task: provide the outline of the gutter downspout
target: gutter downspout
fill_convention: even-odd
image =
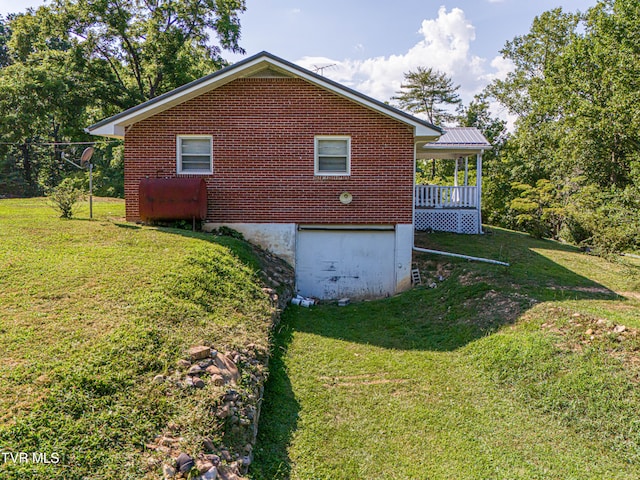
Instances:
[[[441,251],[428,249],[417,247],[414,244],[413,250],[418,252],[435,254],[440,255],[448,256],[470,260],[500,265],[509,267],[511,265],[508,263],[490,259],[470,256],[459,254]]]

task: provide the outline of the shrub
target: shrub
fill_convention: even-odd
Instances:
[[[82,189],[78,188],[76,180],[71,178],[64,178],[60,184],[49,191],[48,197],[54,209],[58,210],[61,214],[61,218],[71,219],[72,218],[76,204],[83,198],[84,194]]]

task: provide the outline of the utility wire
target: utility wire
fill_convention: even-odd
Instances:
[[[119,140],[104,140],[106,141],[94,142],[34,142],[0,142],[0,145],[22,145],[27,144],[37,146],[47,146],[70,145],[94,145],[97,143],[119,143]]]

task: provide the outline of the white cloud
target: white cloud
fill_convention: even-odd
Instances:
[[[422,39],[404,53],[382,57],[375,57],[363,60],[341,60],[318,57],[305,57],[296,62],[302,66],[313,70],[315,66],[335,64],[335,66],[324,70],[323,74],[329,78],[356,89],[379,100],[389,100],[399,89],[404,77],[404,73],[415,69],[419,66],[430,67],[446,72],[456,84],[462,85],[459,92],[465,103],[469,102],[486,84],[494,78],[503,77],[510,67],[505,60],[498,57],[492,60],[489,66],[492,70],[488,70],[486,59],[473,54],[471,49],[472,43],[475,39],[475,28],[466,17],[463,10],[454,8],[449,11],[444,7],[440,7],[437,18],[423,20],[419,32]]]

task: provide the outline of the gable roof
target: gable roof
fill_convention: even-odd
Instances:
[[[442,136],[435,141],[424,145],[417,150],[417,157],[425,159],[438,158],[450,158],[454,159],[463,156],[481,153],[486,150],[490,150],[492,146],[477,127],[446,127]]]
[[[414,128],[414,136],[417,142],[429,142],[441,135],[442,130],[428,122],[365,95],[357,91],[310,71],[267,52],[262,52],[253,56],[138,105],[88,127],[84,130],[90,134],[109,137],[124,138],[127,127],[239,78],[247,77],[268,71],[267,76],[284,76],[302,79],[386,116],[393,118]]]

